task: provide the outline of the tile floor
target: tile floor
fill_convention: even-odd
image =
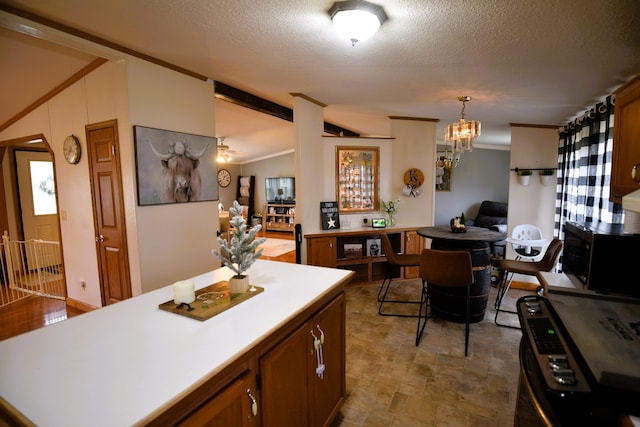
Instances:
[[[376,300],[379,283],[348,286],[346,290],[347,301],[346,328],[346,376],[347,400],[331,427],[374,426],[456,426],[512,426],[517,390],[519,370],[518,350],[521,334],[519,330],[495,326],[493,321],[495,312],[493,308],[496,290],[492,287],[485,317],[482,321],[471,325],[469,358],[464,356],[464,325],[445,321],[434,316],[429,319],[419,346],[415,347],[416,319],[378,316]],[[419,293],[420,280],[393,281],[392,289],[400,294],[415,298]],[[512,289],[505,300],[506,308],[513,308],[518,297],[532,292]],[[517,315],[501,314],[500,319],[517,325]],[[415,311],[417,306],[402,305]]]

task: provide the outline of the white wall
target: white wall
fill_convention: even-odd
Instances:
[[[554,185],[542,186],[537,171],[532,175],[529,186],[524,186],[518,183],[516,172],[511,171],[509,175],[509,195],[508,234],[510,235],[515,226],[521,224],[535,224],[541,229],[544,238],[553,239],[556,188],[554,175]],[[557,168],[557,157],[558,135],[556,129],[512,126],[511,131],[511,146],[510,169],[518,168],[522,169],[531,168]],[[515,254],[508,244],[507,249],[507,258],[514,258]]]
[[[7,140],[42,133],[53,152],[54,156],[58,204],[61,219],[60,223],[68,296],[73,299],[92,306],[101,307],[101,299],[98,275],[97,256],[88,164],[86,149],[85,124],[117,119],[121,136],[120,143],[126,145],[127,139],[122,140],[122,127],[126,120],[126,87],[122,84],[126,79],[126,68],[122,62],[108,62],[80,80],[5,130],[0,135],[0,139]],[[82,154],[80,162],[72,166],[63,160],[62,147],[64,139],[71,134],[75,135],[81,140]],[[141,289],[139,277],[132,276],[132,286],[134,294],[139,294]],[[131,245],[129,255],[133,266],[138,262],[134,239],[133,252]],[[79,285],[83,280],[87,285],[85,289]],[[135,222],[132,230],[127,231],[135,233]]]
[[[217,247],[216,232],[219,227],[216,201],[179,204],[147,206],[137,206],[135,210],[138,227],[138,239],[140,255],[140,270],[144,292],[209,271],[220,265],[211,253],[212,248]],[[215,137],[214,89],[212,84],[133,58],[128,64],[129,124],[128,128],[129,138],[133,141],[133,126],[137,125],[207,136]],[[216,152],[214,147],[204,155],[215,157]],[[136,173],[133,167],[128,171],[129,175]],[[133,143],[129,148],[133,156]]]
[[[216,235],[218,229],[217,201],[191,203],[177,205],[137,206],[133,124],[215,137],[215,116],[212,85],[134,58],[128,58],[115,62],[109,61],[28,115],[0,133],[1,141],[42,133],[53,150],[59,205],[61,219],[61,239],[63,247],[68,297],[92,306],[101,306],[95,235],[84,125],[117,119],[118,124],[127,234],[131,274],[131,284],[134,295],[164,286],[178,280],[200,274],[218,266],[210,250],[217,246]],[[62,146],[65,137],[71,134],[78,136],[84,153],[76,166],[63,161]],[[80,281],[86,282],[87,288],[80,288]]]
[[[295,171],[294,163],[295,163],[294,153],[292,152],[277,156],[248,163],[243,163],[240,169],[243,176],[256,176],[255,212],[263,212],[263,206],[266,202],[265,179],[273,177],[295,177]]]
[[[463,212],[467,218],[475,219],[481,203],[486,200],[500,202],[508,202],[509,184],[510,152],[506,150],[475,148],[472,152],[466,152],[462,154],[458,166],[452,169],[451,186],[451,191],[437,191],[435,198],[436,211],[434,225],[439,226],[448,225],[451,218],[458,216]]]

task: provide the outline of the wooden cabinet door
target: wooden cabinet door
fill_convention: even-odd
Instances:
[[[336,415],[345,398],[345,296],[341,294],[313,318],[260,359],[260,373],[262,381],[261,398],[261,419],[263,427],[279,426],[324,426]],[[318,354],[314,346],[314,335],[319,338],[323,332],[325,338],[322,347],[322,361],[325,367],[321,376],[317,374]]]
[[[335,267],[337,255],[336,241],[335,237],[321,237],[319,238],[315,238],[307,239],[307,264],[316,266]]]
[[[418,235],[416,231],[407,231],[405,234],[405,254],[420,254],[424,246],[424,239]],[[419,277],[419,267],[405,267],[404,277],[408,279],[417,278]]]
[[[257,425],[257,417],[252,414],[252,400],[256,395],[255,388],[252,381],[252,374],[247,370],[246,372],[209,400],[185,419],[178,424],[181,426],[253,426]]]
[[[261,418],[263,427],[300,426],[308,425],[309,408],[308,389],[308,360],[312,351],[309,345],[311,322],[309,322],[260,359],[260,373],[262,381],[261,396]]]
[[[612,171],[610,198],[612,201],[621,202],[623,196],[640,188],[640,184],[632,179],[631,171],[633,167],[637,165],[637,175],[636,180],[640,180],[640,79],[637,79],[623,88],[616,94],[614,134],[613,148]]]
[[[315,351],[311,358],[311,367],[309,371],[312,377],[309,397],[312,403],[312,419],[311,426],[322,426],[335,417],[346,398],[345,371],[345,307],[346,301],[344,293],[317,315],[312,326],[316,336],[320,337],[320,329],[324,334],[325,339],[322,348],[322,354],[325,367],[321,377],[315,373],[317,365],[317,355]]]

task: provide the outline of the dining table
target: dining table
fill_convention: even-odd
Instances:
[[[417,229],[417,235],[431,239],[431,248],[441,250],[464,250],[470,253],[472,263],[474,282],[470,290],[470,322],[475,323],[484,319],[491,283],[491,260],[490,243],[507,239],[506,233],[480,227],[468,226],[461,230],[455,230],[448,226],[430,226]],[[435,315],[446,320],[462,323],[466,321],[466,290],[462,288],[454,288],[442,286],[435,283],[429,283],[428,288],[431,312]]]

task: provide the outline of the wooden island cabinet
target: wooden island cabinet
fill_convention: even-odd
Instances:
[[[616,93],[612,170],[610,199],[615,202],[621,203],[623,196],[636,190],[640,189],[640,77],[621,87]],[[635,167],[635,178],[631,175]]]
[[[383,253],[371,251],[371,244],[377,241],[379,246],[380,234],[387,234],[395,251],[399,253],[420,254],[425,245],[424,238],[418,235],[416,230],[421,227],[395,227],[383,229],[375,229],[371,227],[360,227],[360,228],[329,230],[304,235],[307,243],[307,264],[312,265],[330,267],[355,271],[355,275],[352,281],[356,283],[379,281],[383,279],[388,268],[394,268],[393,277],[406,278],[419,278],[419,267],[408,267],[402,268],[389,265]]]
[[[264,288],[261,293],[205,321],[201,321],[159,309],[158,305],[172,299],[171,285],[35,331],[0,342],[0,391],[0,425],[131,426],[200,426],[204,425],[237,426],[329,426],[346,399],[345,362],[345,285],[354,274],[348,271],[295,264],[258,260],[248,271],[252,284]],[[230,277],[233,273],[226,267],[193,278],[196,290]],[[25,356],[32,368],[24,369]],[[316,344],[316,339],[324,338],[322,344]]]

